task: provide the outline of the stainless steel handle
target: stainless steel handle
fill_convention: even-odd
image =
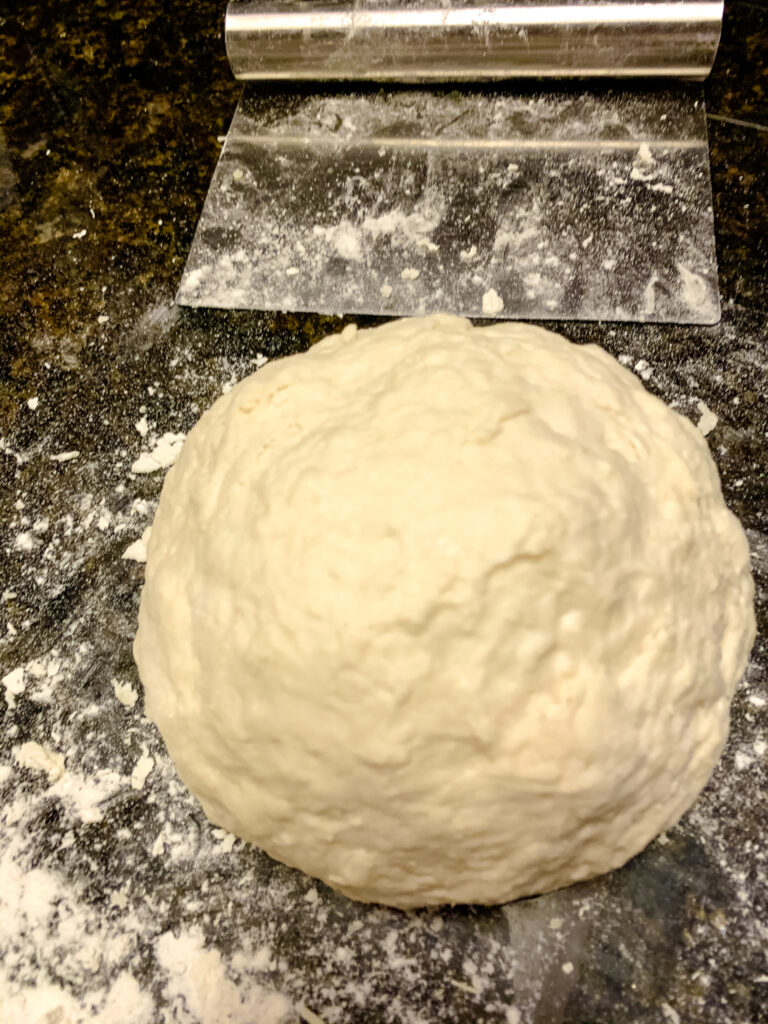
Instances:
[[[336,3],[332,0],[240,0],[229,4],[226,17],[226,46],[232,70],[238,79],[319,80],[445,81],[514,78],[621,77],[654,76],[702,79],[711,71],[720,37],[723,1],[703,2],[654,0],[633,2],[574,0],[557,3],[526,2],[481,4],[457,0],[442,5],[436,0],[418,0],[404,5],[388,0],[359,0],[355,3]]]

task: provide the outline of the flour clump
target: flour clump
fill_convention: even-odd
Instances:
[[[496,903],[561,886],[618,867],[679,818],[708,780],[727,736],[730,700],[754,639],[753,591],[745,533],[723,502],[716,469],[701,433],[645,390],[638,379],[597,346],[578,346],[539,328],[512,323],[476,328],[460,317],[430,316],[332,336],[305,353],[270,363],[220,398],[192,430],[167,477],[152,531],[135,650],[148,705],[181,775],[212,821],[355,898],[406,907],[447,902]]]

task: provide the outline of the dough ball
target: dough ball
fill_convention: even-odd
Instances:
[[[725,505],[707,444],[692,425],[645,391],[637,379],[597,346],[580,347],[537,327],[512,324],[475,328],[463,318],[430,316],[332,336],[305,353],[270,363],[219,399],[192,431],[166,481],[150,540],[135,652],[151,716],[159,726],[180,774],[213,822],[357,899],[405,907],[452,902],[496,903],[555,888],[618,867],[679,818],[707,782],[727,735],[730,700],[754,639],[753,589],[745,534]]]

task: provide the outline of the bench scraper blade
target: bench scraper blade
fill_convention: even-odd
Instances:
[[[671,89],[639,88],[545,91],[462,91],[384,88],[315,92],[288,90],[268,97],[247,85],[230,127],[203,210],[176,299],[183,305],[349,314],[416,315],[440,311],[475,317],[656,321],[712,324],[720,318],[705,113],[700,87],[679,85]]]

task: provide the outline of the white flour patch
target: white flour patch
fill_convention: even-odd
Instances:
[[[156,441],[151,451],[143,453],[138,458],[131,466],[131,472],[138,474],[148,474],[170,467],[177,459],[183,445],[185,434],[181,433],[166,432]]]
[[[484,315],[489,316],[495,316],[503,310],[504,306],[504,301],[495,289],[491,288],[484,293],[482,299],[482,310]]]
[[[112,679],[112,684],[115,695],[119,702],[129,709],[134,707],[138,699],[138,692],[128,683],[123,683],[116,679]]]
[[[640,376],[643,381],[649,381],[653,374],[653,370],[649,363],[644,359],[640,359],[635,364],[633,369],[636,374]]]
[[[294,1018],[291,1004],[284,996],[269,990],[252,980],[246,985],[238,984],[228,973],[220,954],[216,949],[206,948],[204,936],[199,929],[194,927],[178,935],[168,932],[159,937],[156,947],[157,962],[166,975],[164,991],[168,1004],[175,1007],[173,1020],[183,1024],[218,1022],[232,1024],[286,1024]]]
[[[115,795],[128,787],[128,780],[120,773],[107,767],[88,774],[82,774],[73,770],[67,770],[51,787],[49,793],[60,798],[69,818],[73,822],[95,823],[103,819],[107,802]]]
[[[682,263],[678,263],[677,267],[682,286],[681,295],[683,302],[691,308],[696,309],[709,303],[709,292],[705,281],[700,275],[692,271]]]
[[[142,789],[155,764],[154,759],[144,752],[134,767],[130,780],[132,788],[137,790]]]
[[[65,758],[61,753],[54,751],[43,745],[32,741],[28,741],[13,749],[14,758],[20,766],[30,770],[46,773],[52,783],[61,778],[65,770]]]
[[[700,431],[705,437],[709,435],[716,426],[719,420],[718,416],[709,408],[703,400],[697,400],[697,405],[700,415],[697,426]]]
[[[2,677],[2,682],[5,692],[5,699],[10,711],[15,707],[16,697],[23,693],[25,688],[24,667],[18,667]]]
[[[34,550],[35,544],[35,540],[32,533],[29,531],[23,531],[16,535],[14,543],[15,548],[20,551],[27,552]]]
[[[654,169],[656,162],[651,152],[648,144],[644,142],[640,146],[630,172],[630,176],[631,180],[643,182],[647,182],[651,180],[655,177],[656,173]]]
[[[145,563],[147,559],[147,546],[151,532],[151,525],[143,531],[141,536],[125,549],[122,555],[122,559],[137,561],[135,562]]]
[[[360,260],[362,256],[361,239],[360,231],[348,219],[344,219],[339,224],[329,227],[315,225],[313,229],[314,235],[322,239],[331,246],[334,251],[340,256],[347,259]]]
[[[408,213],[398,208],[377,216],[366,216],[362,222],[362,231],[374,237],[382,235],[390,236],[394,247],[404,247],[411,245],[422,247],[437,251],[437,246],[430,242],[428,235],[438,227],[442,216],[435,211],[428,215],[419,211]]]

